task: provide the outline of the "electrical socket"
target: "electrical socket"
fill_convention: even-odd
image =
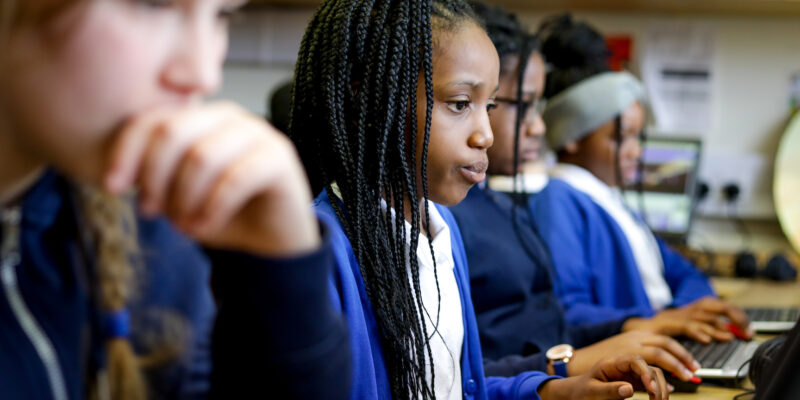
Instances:
[[[735,216],[748,219],[771,219],[775,217],[772,193],[772,183],[773,167],[771,159],[760,153],[731,153],[707,151],[702,156],[698,179],[709,186],[709,191],[705,199],[700,202],[697,208],[697,213],[702,216],[719,217]],[[729,192],[735,184],[740,189],[736,201],[729,204],[726,193],[726,186]]]

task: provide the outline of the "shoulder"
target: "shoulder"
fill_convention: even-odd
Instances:
[[[560,179],[555,178],[550,180],[546,187],[536,195],[531,198],[529,204],[537,219],[555,217],[553,216],[567,214],[575,216],[584,215],[590,210],[598,207],[591,198],[586,194],[576,189],[568,183]]]
[[[548,183],[539,193],[534,196],[535,199],[558,199],[560,200],[569,199],[576,202],[582,202],[587,200],[591,201],[588,195],[584,194],[562,179],[556,178],[551,178]]]

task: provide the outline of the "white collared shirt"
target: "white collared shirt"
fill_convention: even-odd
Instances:
[[[422,299],[424,318],[433,356],[435,377],[434,385],[436,398],[444,400],[461,400],[462,396],[461,368],[460,364],[464,332],[460,294],[455,277],[450,229],[432,202],[428,202],[430,225],[429,235],[432,239],[433,253],[436,263],[436,275],[428,238],[421,233],[416,253],[419,265],[419,277]],[[406,233],[411,233],[411,224],[405,220]],[[411,239],[407,234],[406,239],[406,250],[409,250]],[[426,367],[426,376],[430,383],[430,373]],[[426,365],[430,365],[426,351]],[[438,308],[438,330],[436,329],[437,315]],[[382,205],[386,208],[386,203],[382,200]],[[437,274],[439,291],[437,292]],[[392,208],[392,214],[396,215]]]
[[[576,189],[586,194],[615,220],[621,229],[627,240],[632,252],[651,306],[656,310],[661,310],[672,302],[672,293],[664,277],[664,266],[658,244],[650,229],[627,209],[617,188],[611,188],[588,171],[575,165],[569,164],[557,164],[550,171],[550,177],[562,179]]]
[[[548,184],[548,177],[546,173],[542,172],[535,173],[520,173],[513,177],[511,176],[499,175],[491,176],[485,181],[481,183],[485,185],[488,180],[488,185],[492,190],[500,192],[511,193],[514,191],[515,180],[519,193],[535,194],[542,190]]]

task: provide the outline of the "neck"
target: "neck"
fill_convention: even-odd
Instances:
[[[0,206],[8,205],[16,201],[26,190],[32,186],[44,170],[44,164],[26,156],[26,153],[19,148],[8,136],[0,133],[0,167]]]

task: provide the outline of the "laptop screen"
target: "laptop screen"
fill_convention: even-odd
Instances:
[[[688,235],[691,225],[699,160],[701,148],[701,141],[692,139],[680,139],[669,137],[648,137],[643,146],[643,180],[641,198],[636,190],[626,190],[626,203],[635,213],[642,215],[642,205],[648,225],[658,234],[668,240],[684,241]]]

